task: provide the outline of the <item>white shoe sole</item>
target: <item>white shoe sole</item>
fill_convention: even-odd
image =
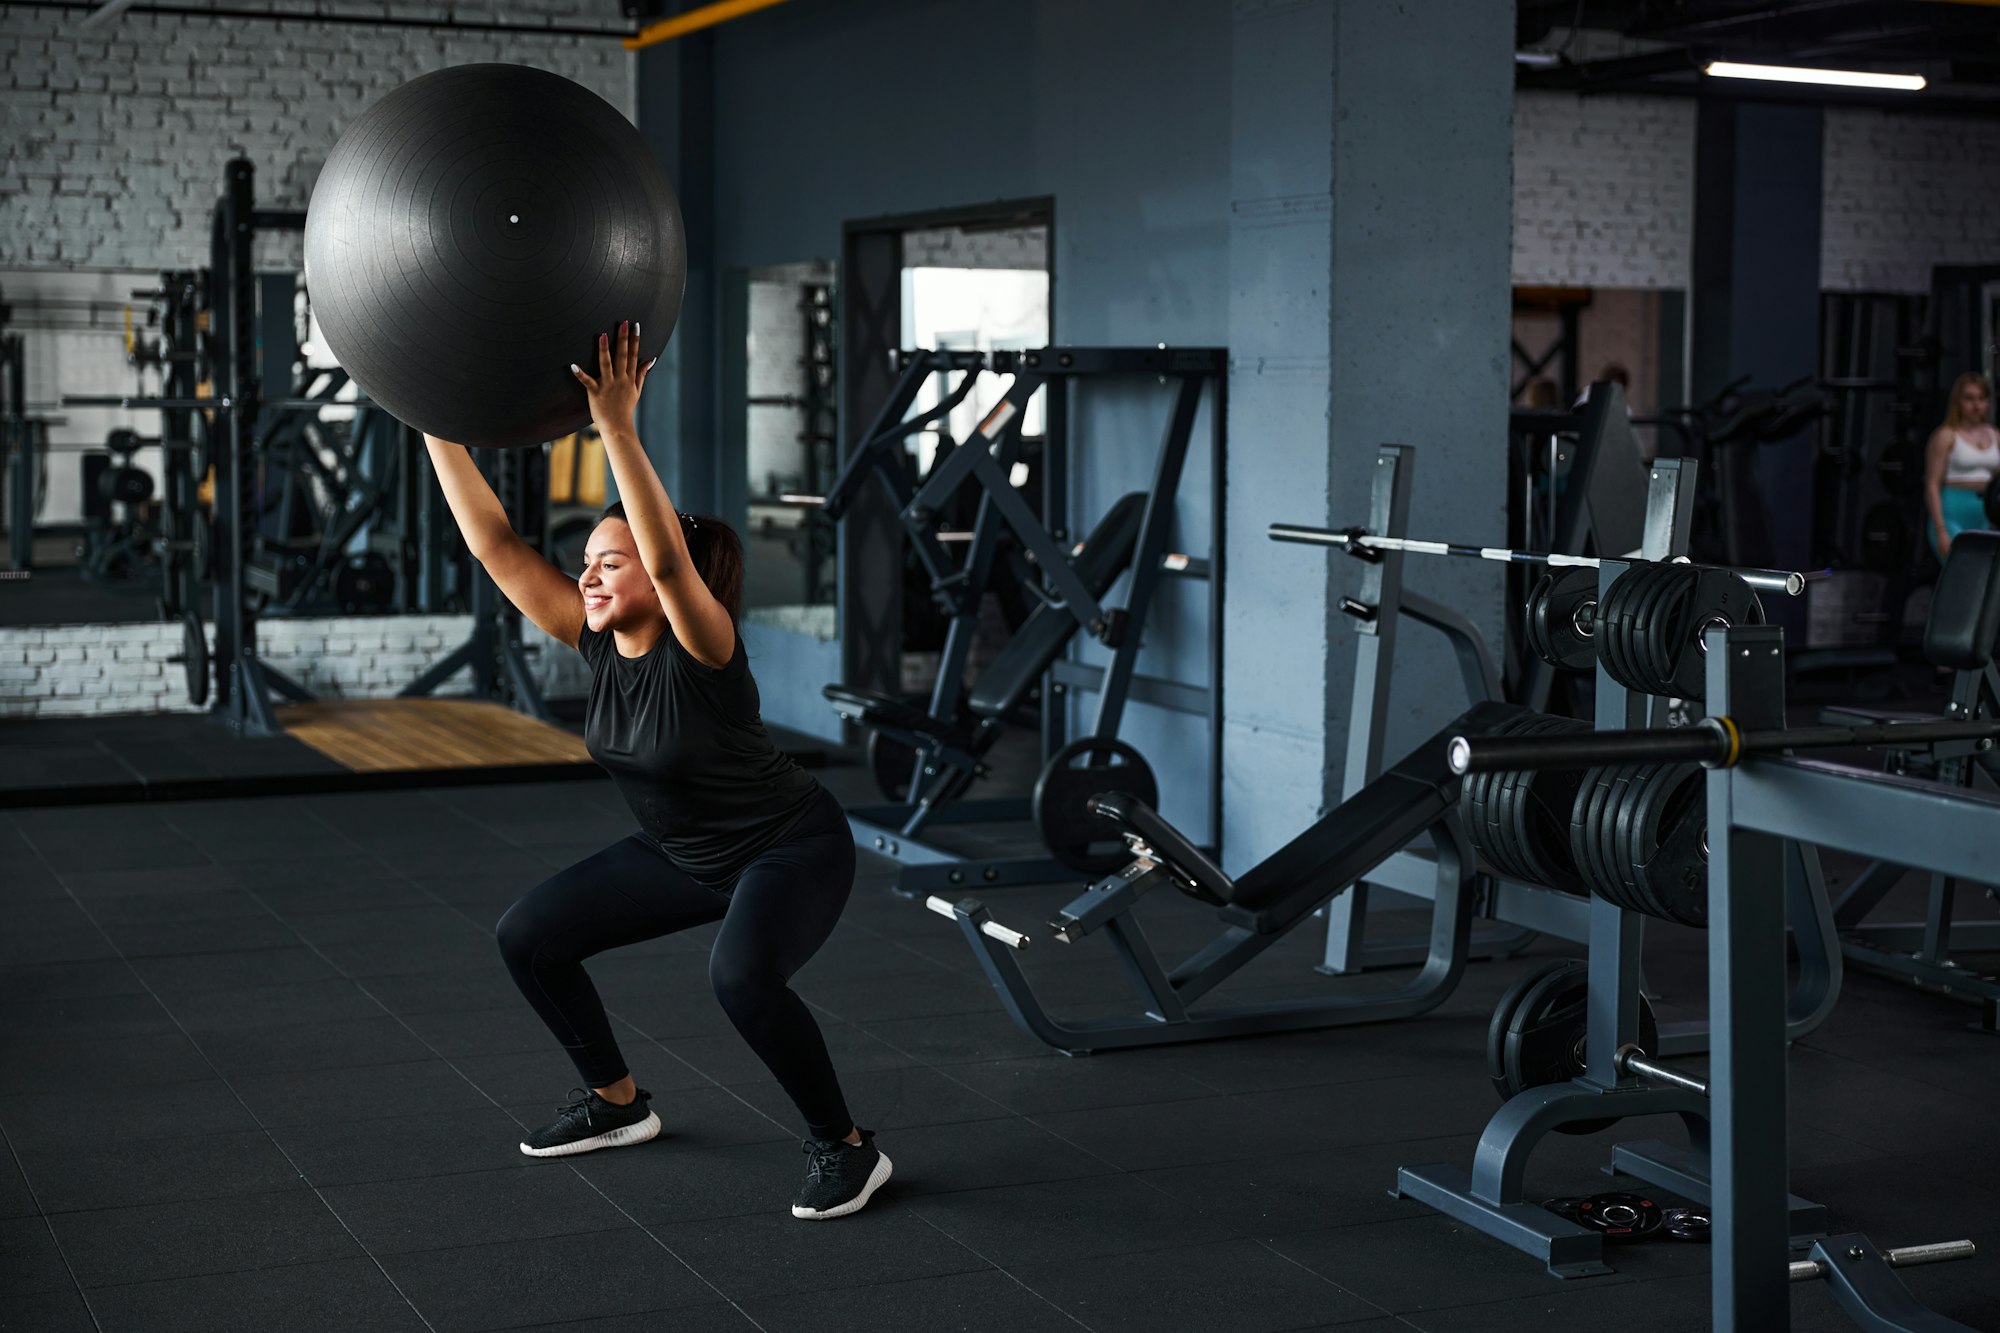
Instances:
[[[603,1148],[631,1145],[647,1141],[657,1136],[661,1129],[661,1123],[656,1113],[649,1112],[645,1120],[597,1136],[547,1148],[534,1148],[524,1142],[519,1145],[522,1153],[535,1157],[556,1157],[579,1154]]]
[[[796,1218],[807,1220],[825,1220],[851,1214],[865,1206],[876,1191],[891,1178],[893,1168],[890,1160],[885,1154],[879,1156],[877,1164],[863,1188],[856,1197],[831,1209],[821,1211],[798,1205],[792,1207],[792,1215]]]

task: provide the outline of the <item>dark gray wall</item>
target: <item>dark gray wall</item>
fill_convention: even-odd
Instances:
[[[1425,445],[1416,506],[1427,525],[1501,532],[1510,204],[1511,22],[1505,7],[1464,0],[1415,7],[1379,0],[1228,4],[1221,0],[1040,0],[1000,6],[964,0],[796,0],[714,32],[706,107],[694,45],[641,58],[640,121],[673,172],[689,150],[683,126],[713,116],[712,250],[692,257],[691,273],[836,256],[843,221],[1047,195],[1055,198],[1053,322],[1057,342],[1223,344],[1232,347],[1225,689],[1229,714],[1225,824],[1229,862],[1240,867],[1298,829],[1324,800],[1327,768],[1338,774],[1350,641],[1327,609],[1352,583],[1347,571],[1301,548],[1273,549],[1262,534],[1270,520],[1350,522],[1366,505],[1366,461],[1385,439]],[[1145,485],[1166,403],[1151,385],[1099,393],[1078,424],[1076,506],[1086,520],[1124,490]],[[686,455],[704,448],[692,399],[712,364],[712,324],[683,325],[648,423],[669,479],[696,503],[714,479]],[[1204,747],[1185,719],[1139,707],[1126,731],[1161,771],[1165,812],[1206,837]],[[1212,632],[1200,588],[1176,585],[1148,631],[1141,671],[1203,684]],[[1398,737],[1457,710],[1457,675],[1447,659],[1414,641],[1400,688]],[[1181,495],[1177,548],[1206,554],[1212,539],[1206,457],[1195,456]],[[816,705],[820,679],[790,679],[775,656],[760,668],[768,717]],[[1494,604],[1499,583],[1478,571],[1424,570],[1427,591]]]

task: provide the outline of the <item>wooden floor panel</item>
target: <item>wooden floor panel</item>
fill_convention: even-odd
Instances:
[[[278,715],[288,734],[355,772],[456,768],[508,767],[526,764],[591,763],[583,741],[572,734],[492,702],[468,700],[410,699],[366,699],[302,703],[279,708]]]

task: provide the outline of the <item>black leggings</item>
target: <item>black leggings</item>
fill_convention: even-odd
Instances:
[[[629,1073],[583,959],[603,951],[718,920],[723,922],[709,956],[710,983],[729,1018],[801,1111],[812,1138],[843,1139],[854,1126],[817,1023],[788,983],[830,935],[852,890],[855,862],[853,841],[838,801],[825,791],[783,842],[754,859],[729,890],[706,887],[682,871],[658,847],[635,834],[550,878],[513,905],[497,924],[499,947],[517,985],[570,1055],[583,1082],[590,1088],[608,1087]]]

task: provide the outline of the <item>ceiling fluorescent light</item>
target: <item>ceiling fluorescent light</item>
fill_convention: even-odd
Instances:
[[[1714,61],[1704,67],[1704,72],[1713,77],[1731,78],[1877,89],[1916,91],[1926,87],[1926,79],[1920,75],[1893,74]]]

